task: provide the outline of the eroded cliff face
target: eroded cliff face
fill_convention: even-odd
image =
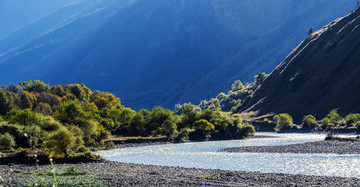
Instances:
[[[355,7],[353,0],[322,0],[312,1],[284,0],[271,1],[267,0],[97,0],[82,0],[50,1],[45,5],[39,0],[31,1],[31,6],[39,9],[37,15],[22,9],[22,17],[14,18],[12,14],[0,10],[0,28],[10,23],[17,23],[5,30],[0,30],[0,55],[0,80],[8,85],[31,79],[39,79],[51,84],[83,83],[92,89],[111,92],[121,98],[123,104],[132,108],[149,108],[159,105],[172,109],[175,104],[187,102],[198,103],[202,100],[214,97],[220,92],[228,90],[233,82],[239,79],[244,82],[252,81],[254,75],[262,71],[269,73],[305,37],[310,27],[317,29],[338,17],[345,15]],[[22,5],[20,0],[0,2],[0,9],[14,9]],[[46,6],[51,7],[46,11],[42,11]]]
[[[252,99],[247,104],[241,112],[243,116],[256,118],[263,115],[281,113],[288,113],[294,117],[296,121],[300,120],[306,115],[311,114],[318,118],[322,118],[333,109],[338,109],[341,114],[360,112],[360,81],[359,77],[360,73],[360,10],[359,8],[346,16],[338,19],[314,33],[307,38],[296,48],[292,52],[271,74],[265,81],[264,84],[255,91]]]

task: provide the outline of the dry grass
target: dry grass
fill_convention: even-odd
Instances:
[[[123,141],[125,142],[131,140],[157,140],[166,138],[166,136],[149,137],[129,137],[117,136],[113,136],[105,140],[105,142],[112,141]]]

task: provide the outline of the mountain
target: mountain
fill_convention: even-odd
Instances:
[[[0,29],[0,40],[0,80],[8,85],[31,79],[39,79],[54,84],[84,83],[92,89],[112,92],[121,98],[123,104],[136,109],[152,107],[158,105],[172,109],[176,103],[190,102],[197,103],[201,100],[213,97],[219,92],[227,90],[235,79],[239,79],[245,82],[252,80],[254,75],[261,71],[269,72],[305,37],[310,28],[318,29],[337,17],[343,16],[354,9],[356,3],[351,0],[325,0],[309,1],[283,0],[270,1],[266,0],[88,0],[46,1],[36,0],[24,5],[22,1],[0,1],[0,10],[7,10],[0,13]],[[19,16],[14,13],[13,9],[20,9]],[[31,9],[24,9],[26,5]],[[33,13],[32,8],[37,11]]]
[[[306,115],[310,114],[315,115],[318,119],[323,117],[333,109],[338,109],[339,113],[343,115],[360,112],[360,78],[359,80],[360,71],[360,8],[358,8],[345,17],[337,19],[308,37],[278,66],[255,92],[252,98],[242,110],[242,115],[255,118],[264,115],[282,113],[288,113],[294,117],[295,121],[300,121]]]

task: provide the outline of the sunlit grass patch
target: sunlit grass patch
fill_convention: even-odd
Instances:
[[[209,179],[213,179],[218,178],[223,175],[225,174],[221,173],[213,173],[215,174],[211,174],[206,176],[199,176],[199,178]]]

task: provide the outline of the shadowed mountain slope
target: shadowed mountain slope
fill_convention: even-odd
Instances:
[[[123,104],[136,109],[152,107],[158,105],[172,109],[176,103],[190,102],[197,103],[203,99],[208,99],[229,88],[233,81],[239,79],[245,82],[252,80],[254,75],[261,71],[269,72],[305,37],[310,27],[316,29],[336,18],[345,15],[355,7],[353,0],[322,0],[312,1],[284,0],[275,1],[261,0],[117,0],[83,0],[69,1],[54,1],[49,11],[43,11],[26,18],[26,11],[22,12],[22,18],[3,17],[11,14],[2,14],[0,26],[19,21],[24,24],[21,28],[18,24],[12,25],[11,29],[3,30],[4,35],[0,37],[0,80],[8,85],[31,79],[39,79],[52,84],[84,83],[92,89],[112,92],[121,98]],[[35,0],[31,6],[38,4],[41,10],[41,1]],[[21,5],[21,1],[6,1],[6,3],[17,3]],[[14,8],[18,6],[6,6]]]
[[[338,109],[340,114],[344,114],[360,112],[360,81],[359,77],[360,73],[360,8],[346,16],[332,22],[318,31],[312,34],[301,43],[271,74],[265,81],[255,92],[251,100],[247,103],[242,112],[242,115],[247,116],[257,117],[268,114],[283,113],[288,113],[294,117],[295,121],[299,121],[306,115],[311,114],[318,118],[322,118],[333,109]]]

